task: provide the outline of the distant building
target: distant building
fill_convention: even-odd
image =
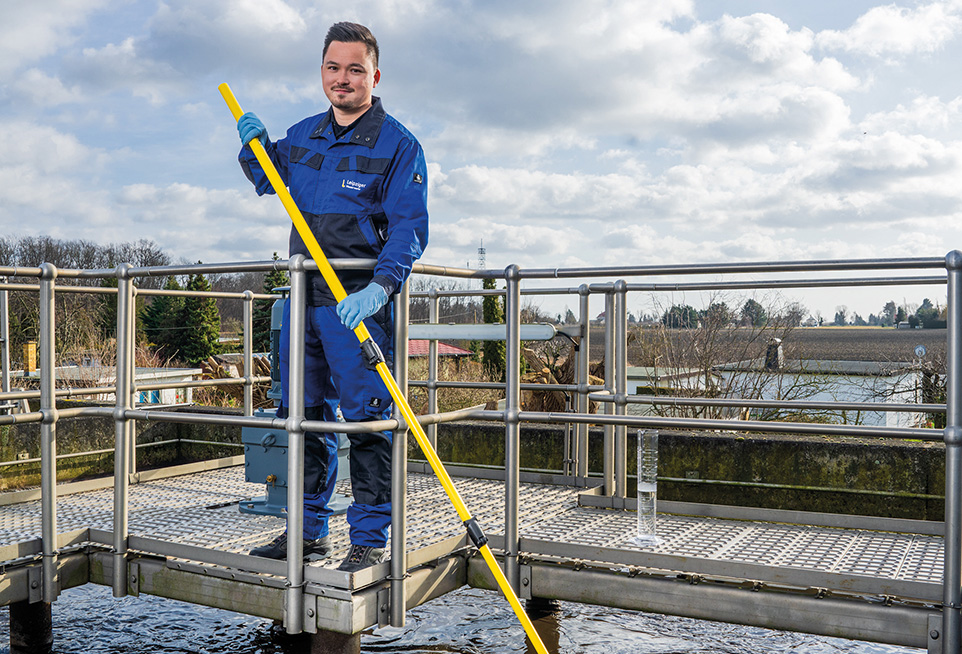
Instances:
[[[459,359],[473,356],[474,353],[465,349],[439,341],[438,344],[438,356],[442,357]],[[429,355],[429,340],[413,339],[408,341],[408,353],[410,357],[425,357]]]
[[[187,382],[191,382],[198,378],[203,371],[199,368],[158,368],[136,367],[134,377],[134,385],[153,383],[170,383],[185,382],[183,386],[171,388],[138,391],[136,399],[137,404],[188,404],[192,402],[192,388]],[[116,386],[116,368],[99,365],[68,365],[55,368],[57,385],[80,388],[107,387]],[[11,381],[15,383],[20,380],[26,380],[30,386],[39,381],[39,370],[25,374],[21,371],[10,371]],[[90,398],[100,402],[112,402],[116,400],[115,392],[97,394]]]
[[[627,370],[627,393],[640,395],[651,394],[670,389],[699,390],[704,390],[706,386],[705,374],[703,369],[693,368],[639,367],[629,366]],[[712,371],[711,377],[719,381],[721,376]]]

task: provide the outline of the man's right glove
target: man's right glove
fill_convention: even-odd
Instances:
[[[260,140],[262,145],[266,146],[268,139],[267,129],[259,118],[252,112],[248,112],[243,114],[237,123],[238,132],[243,145],[247,145],[252,140],[256,137]]]
[[[336,313],[346,328],[353,330],[365,319],[372,315],[382,307],[388,301],[388,295],[383,286],[376,282],[372,281],[363,289],[347,296],[336,305]]]

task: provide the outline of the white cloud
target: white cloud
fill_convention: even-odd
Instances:
[[[90,14],[108,4],[108,0],[45,0],[34,2],[5,2],[3,10],[4,35],[0,42],[0,79],[5,78],[22,66],[42,59],[75,40],[76,34]]]
[[[47,107],[83,101],[83,95],[75,88],[67,88],[59,78],[52,76],[37,68],[31,68],[19,76],[8,87],[13,93],[13,101],[20,105],[24,103],[34,106],[43,106]]]
[[[874,7],[858,18],[851,27],[844,31],[828,30],[819,33],[817,37],[818,44],[824,49],[865,54],[875,57],[933,52],[957,36],[962,25],[962,5],[957,2],[933,2],[929,4],[911,8],[901,7],[895,4]]]
[[[286,250],[288,224],[275,198],[257,198],[236,165],[236,135],[215,86],[229,80],[245,108],[258,111],[276,138],[292,122],[326,106],[317,73],[323,36],[334,19],[369,23],[381,42],[384,105],[420,137],[429,160],[431,235],[427,261],[462,266],[484,238],[492,268],[515,262],[531,267],[610,265],[628,261],[663,262],[905,255],[902,234],[912,234],[913,254],[940,253],[962,238],[962,196],[956,182],[962,170],[962,99],[950,83],[936,82],[931,63],[957,55],[961,3],[878,5],[842,31],[816,33],[773,6],[770,12],[700,21],[697,10],[708,0],[635,3],[612,0],[458,3],[435,0],[359,0],[344,11],[308,0],[119,2],[123,11],[97,14],[107,0],[46,1],[15,6],[12,39],[0,44],[1,112],[15,138],[0,167],[0,229],[104,241],[150,238],[179,258],[213,260],[263,259]],[[881,66],[872,57],[897,57],[901,66]]]
[[[286,254],[290,225],[282,212],[277,212],[276,197],[257,198],[234,189],[221,190],[178,183],[162,187],[149,184],[134,184],[122,188],[114,197],[115,208],[120,214],[128,217],[130,234],[148,232],[152,240],[165,249],[194,260],[227,261],[268,259],[274,250]]]
[[[892,110],[870,113],[860,121],[859,127],[865,134],[878,134],[890,131],[896,131],[909,134],[922,134],[934,137],[943,137],[947,133],[960,134],[962,123],[962,96],[946,102],[937,97],[923,95],[915,98],[907,105],[899,104]]]

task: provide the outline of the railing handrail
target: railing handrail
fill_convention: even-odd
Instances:
[[[962,325],[962,286],[958,279],[962,253],[951,253],[944,257],[590,267],[481,270],[417,263],[412,270],[420,274],[465,279],[504,278],[506,289],[412,292],[411,297],[488,296],[504,296],[507,361],[504,411],[473,409],[438,413],[436,390],[458,384],[437,380],[437,347],[430,351],[435,364],[424,383],[434,392],[423,425],[469,419],[505,423],[505,573],[517,592],[521,580],[518,524],[520,428],[522,423],[562,423],[574,428],[572,476],[587,479],[587,425],[605,425],[603,492],[621,498],[626,494],[627,427],[849,435],[946,441],[946,535],[958,534],[962,526],[957,495],[962,485],[962,417],[959,376],[962,372],[958,340]],[[946,404],[789,401],[723,398],[630,397],[627,392],[627,294],[633,292],[924,285],[947,284],[949,291],[949,388]],[[256,425],[291,430],[289,466],[299,467],[298,445],[306,430],[369,431],[403,428],[398,418],[363,424],[331,423],[304,420],[303,407],[293,403],[289,419],[250,416],[250,387],[268,378],[249,375],[241,378],[137,384],[133,380],[133,322],[136,295],[202,297],[245,300],[244,339],[245,372],[252,369],[250,302],[277,298],[276,294],[137,289],[136,279],[172,275],[254,272],[288,269],[292,274],[292,299],[304,299],[306,272],[318,269],[312,261],[287,260],[139,267],[123,264],[112,270],[59,270],[47,263],[38,268],[0,267],[0,277],[37,277],[38,285],[0,282],[0,291],[37,291],[41,304],[41,371],[40,410],[11,420],[40,423],[42,436],[43,572],[42,596],[45,602],[57,598],[56,468],[57,454],[54,428],[57,421],[92,414],[111,416],[115,422],[114,594],[126,594],[126,555],[128,544],[127,491],[136,468],[132,426],[138,420],[245,426]],[[56,399],[75,391],[54,388],[54,292],[118,295],[116,379],[114,407],[57,409]],[[578,294],[582,338],[574,384],[521,384],[521,296]],[[702,406],[947,413],[947,430],[921,428],[627,415],[627,405],[638,403]],[[149,411],[135,406],[132,399],[136,390],[244,384],[245,413],[237,416]],[[589,299],[594,294],[605,298],[605,384],[588,385]],[[522,409],[520,391],[533,388],[571,393],[574,412],[535,412]],[[959,589],[946,587],[945,642],[958,644],[960,630]],[[761,274],[806,273],[804,278],[664,282],[659,277]],[[300,396],[298,355],[303,353],[303,335],[292,328],[292,396]],[[589,280],[621,278],[554,288],[520,288],[523,281],[582,278]],[[946,579],[956,579],[962,546],[946,537]],[[299,528],[301,491],[293,474],[289,488],[290,528]],[[118,288],[56,283],[60,280],[87,280],[117,278]],[[371,259],[331,260],[335,269],[371,268]],[[943,269],[946,275],[895,276],[887,271]],[[403,570],[392,569],[392,596],[403,597]],[[807,273],[877,271],[877,276],[827,277]],[[294,564],[287,567],[292,589],[303,583],[303,569]],[[588,400],[601,401],[606,414],[587,413]],[[407,384],[406,361],[399,361],[396,373]],[[489,388],[489,382],[462,382],[462,388]],[[25,391],[0,392],[0,399],[22,397]],[[400,551],[403,556],[403,534],[395,534]],[[397,333],[407,340],[407,320]],[[398,512],[403,517],[403,484]],[[646,277],[644,281],[625,281],[625,277]]]

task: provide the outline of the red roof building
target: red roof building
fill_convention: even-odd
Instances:
[[[438,341],[438,353],[439,357],[453,357],[458,358],[465,357],[469,357],[473,355],[472,351]],[[408,343],[408,355],[412,357],[429,356],[429,340],[410,339]]]

